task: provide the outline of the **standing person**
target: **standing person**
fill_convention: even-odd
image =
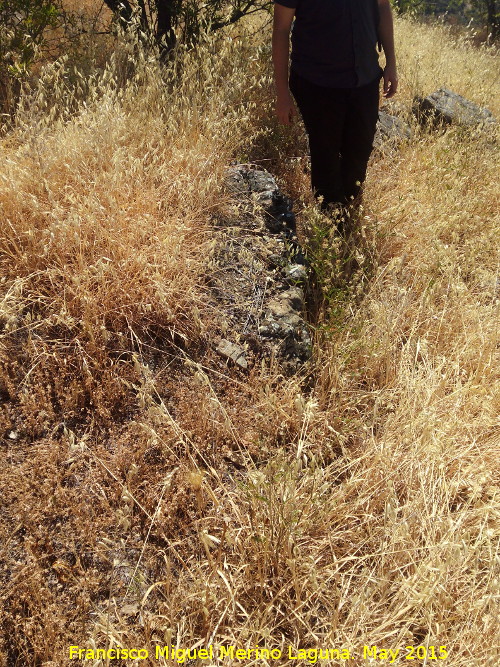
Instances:
[[[275,0],[272,49],[276,89],[276,113],[281,124],[290,124],[296,112],[292,94],[300,111],[308,135],[311,160],[311,186],[316,197],[322,197],[321,210],[345,210],[346,206],[358,206],[361,198],[361,187],[366,175],[367,164],[372,148],[378,115],[380,79],[384,79],[383,94],[386,99],[396,94],[398,83],[395,57],[392,14],[389,0]],[[378,63],[377,43],[383,47],[386,61],[385,70]],[[288,71],[290,30],[294,18],[290,72]]]

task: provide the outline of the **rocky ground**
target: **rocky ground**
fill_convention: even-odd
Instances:
[[[284,372],[293,373],[311,354],[310,330],[304,318],[305,296],[304,288],[307,277],[306,261],[297,241],[292,203],[279,189],[273,177],[267,172],[246,164],[230,165],[227,173],[226,188],[234,202],[236,215],[217,220],[215,246],[209,261],[207,278],[215,306],[224,313],[225,328],[216,344],[216,351],[230,363],[246,369],[255,364],[258,358],[278,358]]]

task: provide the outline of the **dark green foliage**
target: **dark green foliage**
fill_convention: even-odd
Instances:
[[[58,16],[58,10],[54,3],[49,0],[1,0],[0,5],[0,56],[2,68],[8,68],[12,75],[21,75],[31,64],[35,55],[36,49],[43,41],[43,35],[46,28],[50,26],[55,26]]]
[[[118,23],[122,25],[140,29],[143,33],[154,38],[165,54],[179,41],[190,44],[194,43],[202,32],[206,30],[216,30],[230,24],[234,23],[244,16],[271,7],[271,2],[266,0],[208,0],[202,3],[197,0],[105,0],[106,5],[112,10]]]
[[[496,0],[482,0],[482,4],[486,6],[487,24],[491,31],[493,39],[497,39],[500,38],[500,3]]]
[[[6,112],[11,110],[19,91],[20,82],[28,75],[36,55],[37,49],[43,45],[45,29],[56,25],[58,18],[58,10],[55,4],[49,0],[0,0],[0,112]]]
[[[442,15],[447,14],[455,18],[464,23],[473,20],[477,26],[486,26],[493,40],[500,38],[500,0],[393,0],[394,7],[401,13],[412,13],[416,15]]]

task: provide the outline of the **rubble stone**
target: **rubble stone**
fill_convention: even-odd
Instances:
[[[216,349],[219,354],[226,358],[232,360],[236,364],[245,370],[248,366],[246,359],[245,350],[240,346],[225,339],[222,339]]]
[[[293,264],[285,267],[285,276],[289,281],[298,282],[305,282],[307,279],[307,271],[303,264]]]
[[[216,349],[221,356],[230,359],[242,369],[250,367],[261,357],[271,357],[279,359],[284,373],[292,373],[311,356],[311,338],[308,326],[303,316],[305,305],[304,290],[296,284],[307,280],[305,260],[297,239],[291,199],[280,191],[274,178],[268,172],[246,164],[233,164],[228,169],[226,182],[228,191],[238,202],[238,214],[225,220],[218,220],[214,253],[207,263],[211,268],[207,276],[215,306],[226,315],[227,329]]]

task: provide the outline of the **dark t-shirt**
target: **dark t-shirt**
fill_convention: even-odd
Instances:
[[[381,75],[376,46],[378,41],[377,30],[379,17],[377,0],[278,0],[274,0],[277,4],[296,9],[292,32],[291,68],[298,74],[311,82],[322,86],[346,88],[362,86],[372,82]]]

